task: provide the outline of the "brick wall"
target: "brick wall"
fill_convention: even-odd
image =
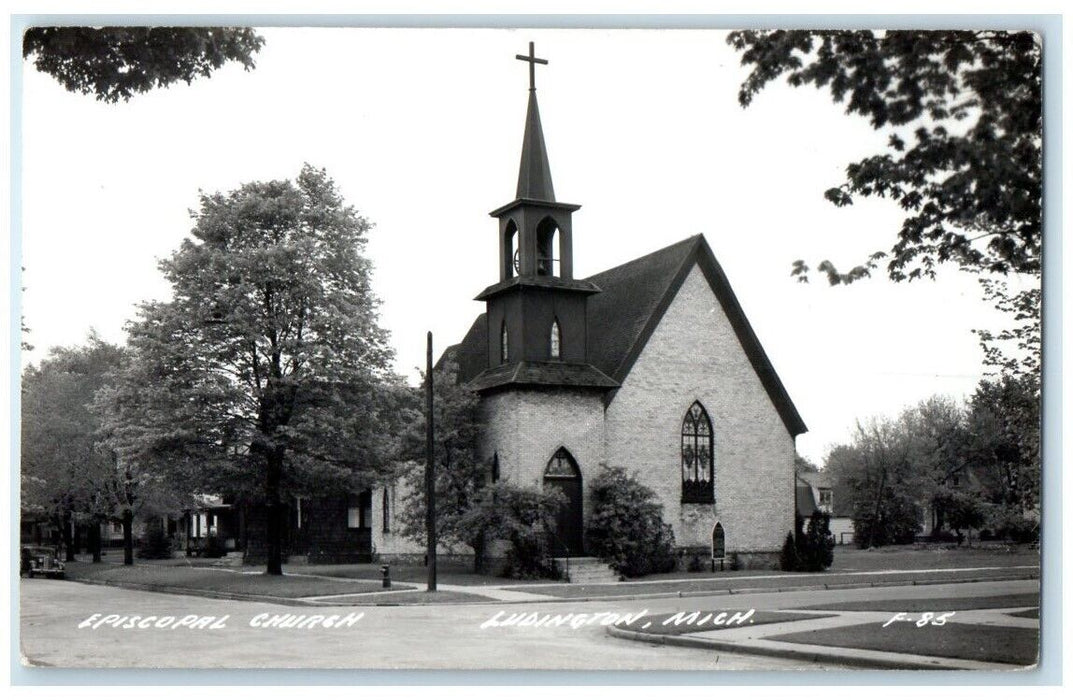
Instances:
[[[485,429],[482,442],[482,457],[489,459],[498,452],[501,478],[518,485],[541,487],[546,465],[559,447],[565,447],[575,459],[582,474],[584,512],[587,519],[589,511],[587,484],[598,471],[604,459],[604,411],[602,394],[590,391],[525,389],[491,395],[482,402]]]
[[[606,451],[608,462],[628,468],[661,497],[665,519],[673,525],[678,546],[711,546],[711,533],[717,519],[724,525],[727,553],[779,551],[787,531],[792,530],[794,441],[779,417],[701,270],[694,267],[608,408],[606,420]],[[680,444],[682,419],[693,402],[700,400],[713,423],[716,504],[681,504]]]

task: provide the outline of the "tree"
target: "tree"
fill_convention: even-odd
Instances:
[[[1040,464],[1040,398],[1038,376],[1008,376],[982,381],[969,401],[966,430],[965,459],[979,481],[988,502],[1006,506],[1020,515],[1038,509],[1040,502],[1041,469]]]
[[[911,458],[912,446],[905,429],[906,421],[875,418],[865,424],[858,424],[853,443],[848,449],[832,450],[832,456],[837,456],[840,463],[828,465],[839,482],[846,485],[852,505],[855,535],[853,540],[862,548],[887,544],[911,542],[915,534],[920,528],[921,515],[918,481]]]
[[[974,329],[985,355],[984,364],[998,374],[1037,380],[1041,370],[1042,348],[1041,325],[1041,290],[1038,274],[1033,284],[1014,292],[1010,290],[1009,280],[983,278],[979,279],[986,300],[992,303],[996,309],[1012,317],[1014,325],[996,332],[986,329]]]
[[[27,366],[22,379],[22,407],[21,442],[22,510],[26,515],[47,518],[56,524],[63,536],[68,561],[73,561],[72,529],[76,523],[86,524],[92,529],[112,515],[114,470],[109,455],[98,447],[99,420],[91,409],[95,394],[105,386],[111,374],[124,362],[124,350],[104,341],[92,332],[84,346],[52,348],[48,357],[37,366]],[[100,561],[99,540],[93,546],[95,560]]]
[[[145,303],[128,331],[133,355],[131,381],[122,383],[115,443],[121,461],[149,465],[195,483],[202,492],[229,493],[263,503],[266,513],[267,574],[282,574],[283,495],[310,495],[341,489],[362,490],[386,478],[395,443],[399,380],[387,370],[393,356],[377,317],[378,302],[370,286],[371,263],[362,255],[370,224],[345,204],[325,172],[305,165],[295,181],[253,182],[227,194],[202,195],[191,237],[160,268],[172,288],[172,301]]]
[[[837,206],[851,205],[855,195],[893,199],[907,214],[890,250],[886,273],[894,281],[934,276],[937,265],[950,261],[974,272],[1038,274],[1040,269],[1042,160],[1041,44],[1031,32],[979,31],[746,31],[731,32],[728,40],[752,71],[740,88],[739,102],[746,107],[767,84],[784,74],[791,87],[809,84],[829,90],[835,102],[846,103],[846,112],[868,118],[875,129],[892,128],[888,150],[847,166],[847,180],[824,195]],[[844,275],[828,260],[818,266],[832,284],[851,282],[867,275],[888,252],[878,251]],[[809,266],[798,260],[793,273],[807,276]]]
[[[795,455],[795,474],[811,473],[815,473],[819,472],[819,467],[814,462],[803,456],[799,455]]]
[[[463,516],[474,506],[490,472],[489,466],[477,456],[480,426],[479,397],[459,382],[457,363],[449,356],[433,370],[434,388],[433,410],[435,431],[434,451],[436,486],[436,527],[437,541],[449,549],[459,545],[469,545],[475,552],[474,566],[477,571],[482,567],[484,541],[480,532],[460,525]],[[402,459],[411,466],[402,474],[405,491],[400,517],[402,534],[418,543],[426,540],[426,494],[423,465],[426,459],[425,419],[422,414],[425,386],[423,379],[422,387],[411,392],[406,421],[400,442]]]
[[[605,465],[590,484],[591,512],[586,529],[593,553],[606,561],[622,575],[633,577],[673,570],[675,564],[673,531],[663,519],[663,506],[658,502],[655,492],[642,484],[623,468]]]
[[[962,489],[944,488],[935,496],[935,502],[941,506],[945,514],[947,523],[957,536],[959,546],[964,537],[962,530],[968,531],[981,528],[984,524],[987,516],[985,505],[979,494]]]
[[[940,497],[947,488],[965,476],[967,465],[964,453],[965,427],[964,411],[957,403],[948,397],[934,396],[904,411],[897,420],[904,439],[908,442],[910,471],[907,477],[909,492],[918,497],[920,502],[931,505],[931,535],[938,535],[946,523],[945,501]]]
[[[196,479],[197,470],[193,464],[179,462],[164,466],[167,452],[163,451],[146,454],[138,452],[134,447],[148,423],[144,412],[155,409],[147,403],[147,394],[158,380],[158,376],[149,370],[149,363],[129,361],[129,356],[124,363],[112,371],[106,384],[96,392],[90,408],[98,422],[97,436],[99,449],[107,455],[113,471],[108,483],[109,499],[115,517],[121,521],[123,537],[124,565],[131,566],[134,562],[133,526],[136,519],[173,514],[191,507],[195,503],[194,494],[201,490]]]
[[[190,84],[196,77],[207,76],[230,61],[240,62],[247,71],[254,67],[252,55],[259,51],[265,40],[248,28],[194,27],[31,27],[25,31],[23,38],[23,57],[33,58],[35,69],[55,77],[67,91],[96,95],[97,99],[112,103],[129,100],[135,93],[143,93],[181,81]]]

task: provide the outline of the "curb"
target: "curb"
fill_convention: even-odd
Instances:
[[[168,585],[105,581],[68,576],[65,580],[86,584],[108,586],[167,594],[188,595],[214,599],[262,602],[301,607],[381,607],[455,605],[513,605],[521,603],[550,604],[663,599],[703,596],[713,596],[766,593],[778,593],[819,590],[843,590],[865,588],[932,585],[1029,580],[1039,580],[1038,572],[1011,577],[950,579],[916,579],[890,582],[872,581],[867,582],[776,587],[725,588],[709,590],[666,592],[645,594],[599,595],[528,601],[505,601],[499,600],[475,601],[413,602],[389,602],[357,601],[353,602],[311,601],[300,598],[288,598],[257,594],[230,593]],[[356,598],[366,593],[353,593]],[[406,590],[399,593],[421,592]],[[474,590],[473,595],[482,595]]]
[[[833,663],[871,670],[921,670],[944,671],[971,670],[1021,670],[1030,668],[1006,664],[977,662],[959,659],[936,657],[919,657],[875,651],[833,647],[829,649],[808,645],[790,645],[777,647],[679,635],[661,635],[621,629],[613,625],[605,628],[609,636],[651,644],[702,649],[757,656],[756,655],[790,659],[810,663]]]

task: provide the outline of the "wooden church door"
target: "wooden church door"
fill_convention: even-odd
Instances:
[[[549,535],[549,543],[552,554],[557,557],[566,556],[578,557],[583,554],[583,498],[581,474],[574,459],[565,448],[560,447],[549,461],[544,474],[544,489],[557,488],[563,495],[565,500],[556,517],[554,532]]]

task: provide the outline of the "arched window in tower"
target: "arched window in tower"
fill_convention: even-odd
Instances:
[[[537,227],[537,275],[560,277],[559,245],[560,241],[559,228],[555,220],[550,217],[545,217]]]
[[[502,249],[504,257],[502,264],[503,271],[502,278],[507,279],[512,277],[519,273],[519,241],[518,228],[512,219],[507,224],[504,234],[504,239]]]
[[[491,468],[491,482],[494,483],[498,482],[500,478],[500,465],[497,451],[493,456]]]
[[[551,359],[561,359],[561,330],[557,319],[555,319],[551,325],[550,336],[550,349],[549,354]]]
[[[508,329],[505,321],[502,322],[500,338],[501,352],[501,363],[505,363],[509,362],[509,352]]]
[[[711,503],[715,502],[714,491],[714,464],[712,427],[707,412],[699,402],[694,402],[683,419],[681,435],[682,499],[682,503]]]

